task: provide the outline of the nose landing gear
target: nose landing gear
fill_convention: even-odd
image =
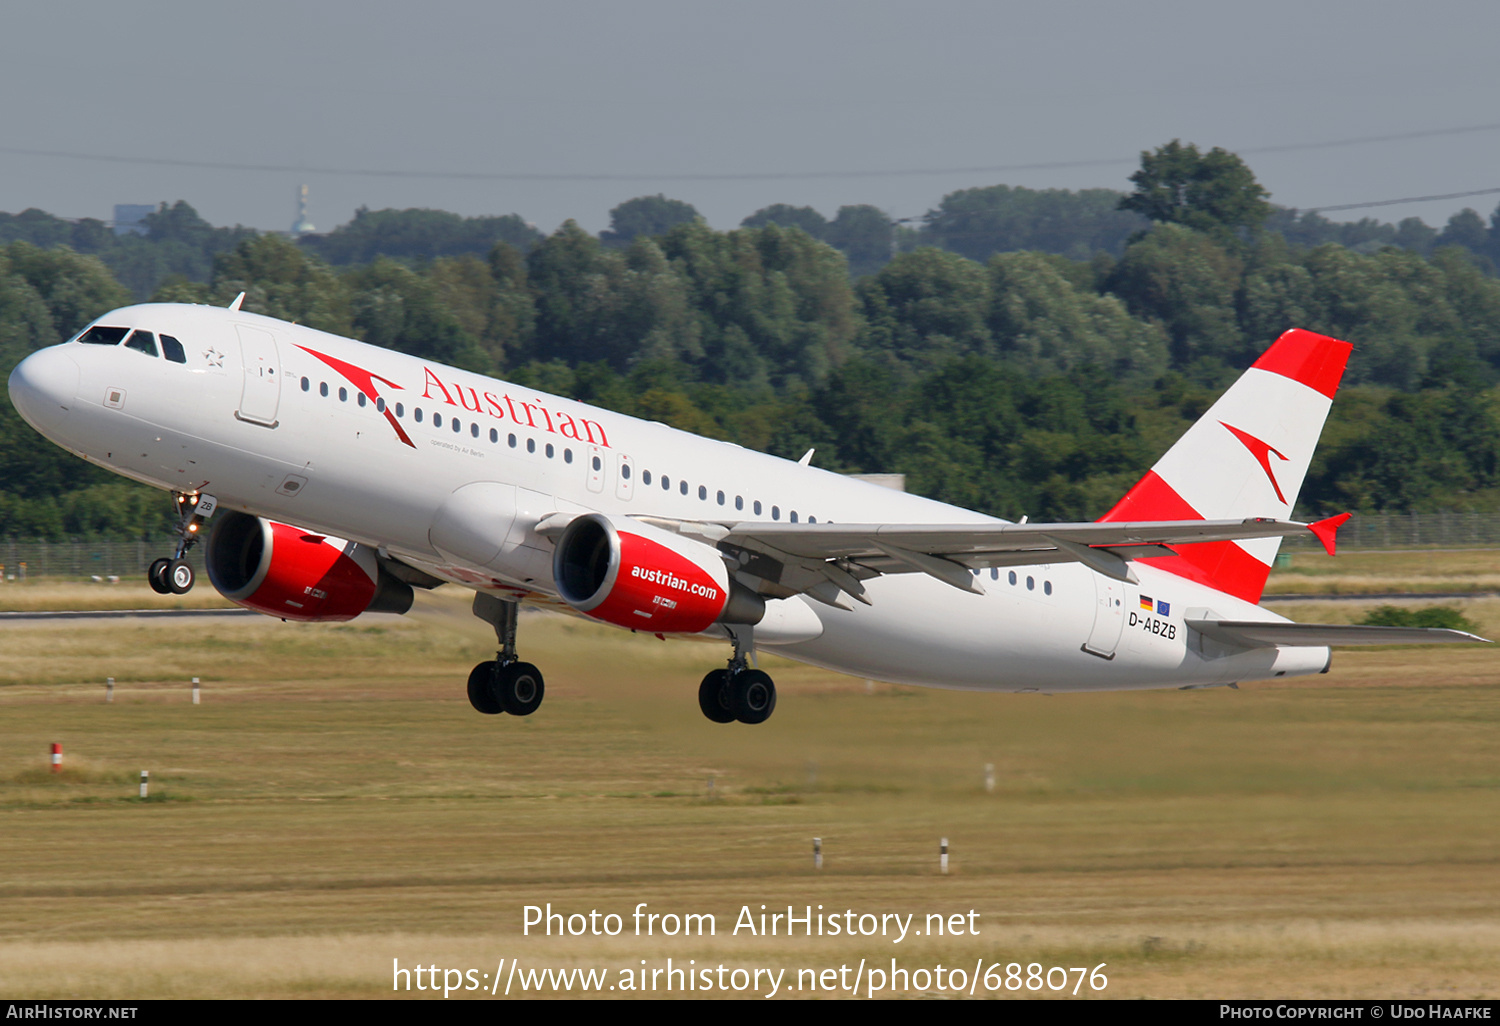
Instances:
[[[501,646],[496,659],[482,662],[474,667],[468,678],[468,696],[472,706],[482,714],[495,715],[503,712],[526,717],[536,711],[543,701],[545,690],[543,676],[535,665],[517,660],[516,645],[518,603],[504,601],[483,592],[477,592],[473,606],[473,613],[493,626]]]
[[[156,559],[149,567],[147,577],[150,587],[159,594],[187,594],[195,584],[195,572],[185,558],[187,552],[197,540],[201,526],[216,509],[215,497],[194,492],[173,492],[173,498],[178,520],[178,540],[173,557]]]
[[[741,722],[748,724],[758,724],[768,719],[776,708],[776,689],[772,678],[761,670],[749,668],[747,656],[753,649],[749,627],[729,627],[735,648],[727,669],[712,671],[703,678],[698,693],[700,709],[708,720],[717,723]]]

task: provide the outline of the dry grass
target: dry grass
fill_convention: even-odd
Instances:
[[[1384,592],[1500,592],[1500,550],[1435,550],[1375,551],[1345,552],[1331,559],[1321,551],[1299,550],[1292,554],[1291,567],[1277,568],[1271,575],[1266,590],[1268,594],[1340,594],[1353,595]]]
[[[143,578],[129,577],[115,583],[86,581],[52,577],[43,577],[21,582],[12,581],[0,583],[0,611],[106,610],[232,608],[231,604],[205,583],[186,595],[160,595],[151,590]]]
[[[526,617],[522,653],[547,671],[548,704],[527,721],[473,714],[461,681],[492,643],[459,594],[438,593],[410,617],[316,626],[261,621],[13,624],[0,632],[0,993],[19,996],[380,996],[390,993],[391,960],[491,972],[501,956],[536,966],[634,967],[671,958],[797,969],[897,958],[909,968],[1014,961],[1108,967],[1108,996],[1494,996],[1500,989],[1500,770],[1494,753],[1500,650],[1479,647],[1340,651],[1330,677],[1229,691],[1033,696],[967,694],[878,686],[768,659],[783,693],[776,718],[759,728],[711,726],[697,713],[692,690],[719,647],[657,641],[555,616]],[[725,937],[741,905],[909,913],[979,911],[978,938],[863,939]],[[714,939],[521,937],[522,905],[550,903],[563,910],[711,912],[721,925]],[[1357,618],[1359,602],[1298,605],[1305,619]],[[1488,631],[1500,628],[1500,599],[1463,604]],[[951,838],[954,873],[937,875],[937,840]],[[44,771],[51,741],[65,743],[65,774]],[[139,769],[151,769],[152,802],[134,798]],[[824,838],[825,869],[811,870],[811,837]],[[189,704],[188,676],[204,679],[203,705]],[[117,676],[115,703],[103,704],[103,676]],[[983,789],[983,764],[996,766],[996,792]]]

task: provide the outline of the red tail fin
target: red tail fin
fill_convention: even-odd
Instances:
[[[1289,518],[1351,349],[1351,344],[1299,329],[1284,333],[1101,520],[1108,521],[1222,519],[1257,517]],[[1149,558],[1142,561],[1252,602],[1259,601],[1280,540],[1260,539],[1241,542],[1220,542],[1178,546],[1176,556]]]

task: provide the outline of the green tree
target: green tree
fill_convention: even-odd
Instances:
[[[52,328],[59,341],[70,337],[99,315],[113,308],[128,305],[132,298],[97,258],[78,254],[65,247],[43,250],[22,241],[4,248],[10,272],[29,284],[46,305]]]
[[[701,216],[691,204],[660,195],[631,198],[610,210],[610,228],[600,234],[600,239],[608,246],[623,247],[639,236],[661,236],[674,228],[701,220]]]
[[[1091,363],[1121,377],[1132,377],[1141,382],[1153,380],[1165,370],[1168,357],[1165,336],[1160,328],[1131,317],[1124,304],[1113,296],[1100,296],[1075,288],[1046,257],[1033,253],[996,254],[989,263],[991,305],[987,323],[1001,357],[1031,377],[1057,375]]]
[[[331,269],[287,239],[272,234],[244,240],[233,250],[216,258],[212,289],[215,303],[228,304],[240,290],[245,292],[244,309],[338,334],[350,335],[352,331],[349,288]]]
[[[1242,262],[1211,237],[1179,224],[1160,224],[1128,248],[1106,283],[1106,289],[1124,300],[1132,315],[1160,322],[1167,334],[1173,365],[1183,368],[1198,361],[1244,367],[1257,351],[1245,346],[1237,324],[1235,300],[1243,268]]]
[[[785,204],[775,204],[756,211],[742,220],[741,228],[758,228],[771,224],[798,228],[815,238],[822,238],[829,222],[824,216],[812,207],[798,207]]]
[[[352,272],[348,278],[353,328],[363,341],[483,373],[494,371],[494,360],[480,346],[479,338],[467,328],[461,317],[467,313],[470,327],[482,332],[487,320],[488,304],[483,285],[472,282],[473,265],[453,268],[447,276],[423,276],[394,261],[382,258],[365,268]],[[461,294],[478,309],[456,311],[454,300]],[[480,271],[488,275],[484,265],[474,261]]]
[[[1088,260],[1095,252],[1104,251],[1119,256],[1131,235],[1149,225],[1140,215],[1120,209],[1121,193],[1106,188],[1074,191],[1055,189],[1039,190],[1000,185],[956,191],[944,196],[938,208],[926,214],[923,240],[981,262],[996,253],[1029,250],[1065,255],[1076,260]]]
[[[991,305],[990,280],[983,267],[956,254],[928,247],[898,256],[857,287],[866,324],[858,343],[867,354],[882,354],[902,365],[913,366],[944,362],[955,356],[970,354],[993,355],[992,339],[987,322]]]
[[[894,226],[889,216],[878,208],[870,205],[841,206],[834,220],[828,224],[821,237],[828,243],[843,252],[848,261],[849,273],[857,278],[873,273],[891,259]]]
[[[1119,209],[1133,211],[1153,221],[1181,224],[1227,242],[1241,230],[1258,231],[1271,213],[1267,191],[1257,183],[1251,171],[1238,156],[1216,147],[1204,155],[1192,144],[1184,146],[1176,139],[1152,152],[1142,151],[1141,168],[1130,177],[1136,191],[1120,200]]]
[[[429,209],[388,209],[373,211],[361,206],[351,221],[324,235],[306,235],[299,240],[299,246],[335,266],[364,265],[382,257],[410,263],[468,254],[485,258],[497,243],[504,243],[525,252],[542,239],[540,233],[516,214],[466,218],[449,212]]]

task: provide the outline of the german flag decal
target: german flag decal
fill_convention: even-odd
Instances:
[[[1154,602],[1152,598],[1141,594],[1139,601],[1141,609],[1148,611],[1154,611]]]

